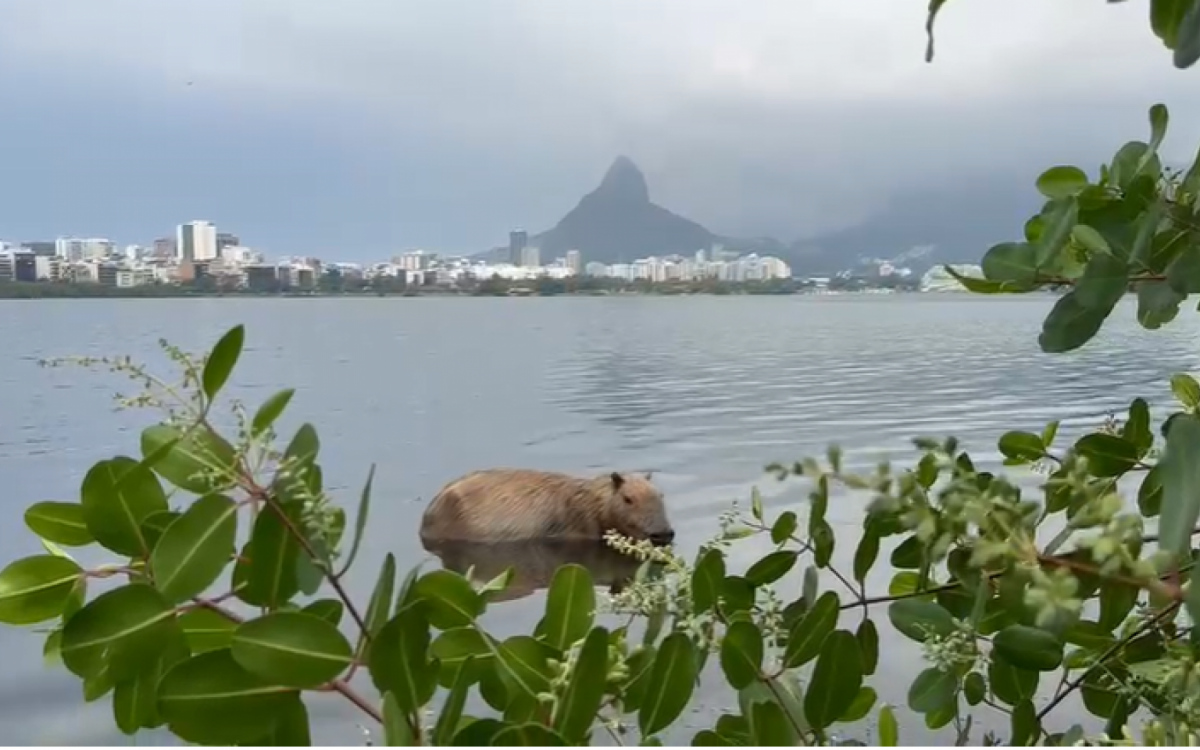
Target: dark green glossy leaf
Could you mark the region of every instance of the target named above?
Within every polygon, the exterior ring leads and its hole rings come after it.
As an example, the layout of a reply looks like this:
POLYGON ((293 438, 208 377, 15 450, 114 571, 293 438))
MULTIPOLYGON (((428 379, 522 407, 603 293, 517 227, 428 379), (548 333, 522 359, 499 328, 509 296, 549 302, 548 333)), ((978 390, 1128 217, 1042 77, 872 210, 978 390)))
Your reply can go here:
POLYGON ((643 701, 652 676, 656 653, 652 646, 647 646, 634 651, 627 660, 628 671, 629 675, 625 683, 622 698, 623 709, 626 714, 638 711, 643 701))
MULTIPOLYGON (((239 561, 237 568, 244 568, 245 584, 238 592, 238 597, 248 604, 274 609, 287 602, 299 592, 296 561, 301 552, 299 543, 288 529, 280 514, 286 511, 273 503, 258 513, 244 556, 249 556, 249 563, 239 561)), ((240 578, 235 567, 235 583, 240 578)))
POLYGON ((980 672, 972 671, 964 678, 963 691, 964 695, 969 705, 975 706, 982 702, 986 696, 987 690, 986 682, 984 677, 980 672))
POLYGON ((446 746, 452 742, 455 733, 458 729, 472 680, 470 675, 473 664, 473 657, 469 657, 456 668, 449 694, 443 704, 434 728, 432 744, 436 746, 446 746))
POLYGON ((1036 183, 1038 191, 1048 198, 1055 199, 1070 197, 1078 194, 1089 182, 1086 174, 1079 167, 1060 165, 1048 169, 1039 176, 1036 183))
POLYGON ((1200 252, 1194 247, 1184 246, 1166 268, 1166 282, 1173 290, 1182 295, 1193 294, 1200 291, 1200 252))
POLYGON ((584 742, 601 706, 605 692, 608 662, 608 633, 604 628, 596 627, 587 635, 577 657, 576 666, 566 690, 554 713, 553 726, 569 744, 580 744, 584 742))
POLYGON ((1040 733, 1035 709, 1031 701, 1023 701, 1014 707, 1011 717, 1011 728, 1012 734, 1010 742, 1011 746, 1026 746, 1034 743, 1040 733))
POLYGON ((858 640, 863 660, 863 669, 864 675, 874 675, 878 663, 879 645, 879 638, 877 628, 872 619, 865 619, 860 623, 855 635, 858 640))
POLYGON ((694 646, 685 634, 676 632, 665 638, 656 656, 647 691, 647 695, 640 708, 638 718, 639 726, 642 736, 652 735, 671 724, 682 712, 690 700, 695 686, 698 663, 694 646))
POLYGON ((722 583, 721 596, 721 609, 726 618, 730 618, 738 612, 746 612, 753 608, 755 600, 755 587, 745 578, 738 576, 727 576, 722 583))
POLYGON ((999 281, 983 278, 976 278, 962 274, 949 265, 943 265, 941 269, 953 278, 969 292, 983 294, 1020 293, 1027 292, 1034 288, 1032 285, 1024 285, 1009 281, 999 281))
POLYGON ((1102 326, 1110 311, 1095 310, 1080 303, 1074 290, 1059 298, 1044 322, 1042 332, 1039 337, 1039 345, 1044 353, 1063 353, 1079 348, 1092 339, 1102 326))
POLYGON ((118 554, 130 556, 141 556, 149 553, 149 546, 144 537, 140 525, 145 518, 155 512, 167 510, 166 496, 158 482, 150 471, 129 457, 117 457, 94 465, 84 478, 81 489, 81 503, 88 530, 101 545, 118 554))
POLYGON ((517 746, 528 747, 567 746, 568 744, 559 733, 540 724, 532 722, 528 722, 519 725, 509 726, 496 733, 492 739, 491 746, 504 746, 508 747, 517 746))
POLYGON ((1039 436, 1029 432, 1011 431, 1001 436, 998 443, 999 450, 1006 458, 1026 462, 1040 460, 1045 455, 1045 446, 1039 436))
POLYGON ((725 561, 722 552, 716 548, 705 548, 700 554, 692 575, 692 585, 693 609, 697 614, 709 611, 715 607, 719 601, 725 576, 725 561))
POLYGON ((167 527, 183 514, 179 512, 167 510, 151 513, 140 524, 144 540, 152 551, 165 532, 167 527))
POLYGON ((919 569, 924 563, 924 547, 919 538, 914 534, 906 539, 891 552, 890 561, 893 567, 904 569, 919 569))
POLYGON ((302 688, 314 688, 329 682, 349 668, 353 656, 350 644, 334 625, 316 616, 300 612, 277 612, 242 623, 234 633, 231 646, 231 654, 244 669, 273 684, 302 688))
POLYGON ((176 487, 199 495, 221 491, 232 485, 232 468, 236 458, 234 449, 228 442, 205 427, 201 426, 185 431, 169 425, 155 425, 144 430, 141 437, 141 449, 144 457, 149 457, 161 450, 167 451, 153 466, 154 472, 176 487))
POLYGON ((369 514, 370 500, 376 464, 372 464, 369 471, 368 476, 360 496, 360 501, 355 521, 355 528, 350 551, 346 558, 341 570, 341 575, 345 574, 350 568, 356 558, 365 529, 369 514))
POLYGON ((1160 525, 1160 547, 1183 558, 1189 554, 1190 540, 1200 514, 1200 420, 1191 417, 1175 420, 1167 436, 1164 453, 1160 463, 1163 491, 1160 525))
POLYGON ((322 599, 310 603, 301 609, 302 612, 321 618, 337 627, 340 623, 344 612, 344 606, 340 600, 332 599, 322 599))
POLYGON ((416 746, 420 744, 416 740, 406 714, 399 706, 394 695, 389 692, 384 695, 382 715, 385 742, 387 746, 416 746))
POLYGON ((29 506, 24 515, 25 524, 41 538, 64 546, 85 546, 96 541, 87 526, 82 504, 56 501, 42 501, 29 506))
POLYGON ((796 746, 798 739, 797 735, 779 704, 771 701, 761 701, 753 704, 751 708, 750 719, 751 738, 754 745, 766 747, 777 746, 796 746))
POLYGON ((1076 284, 1075 293, 1081 306, 1107 314, 1124 295, 1128 288, 1130 269, 1124 260, 1107 254, 1096 254, 1088 261, 1083 274, 1076 284))
MULTIPOLYGON (((485 666, 490 667, 494 658, 492 646, 484 635, 474 627, 451 629, 443 632, 433 641, 430 653, 452 674, 457 673, 466 659, 471 659, 475 666, 481 668, 485 666)), ((443 682, 443 685, 449 687, 447 683, 443 682)))
POLYGON ((936 668, 928 668, 918 674, 908 690, 908 706, 917 713, 928 714, 944 710, 955 701, 958 682, 955 675, 936 668))
POLYGON ((454 737, 453 746, 475 747, 490 746, 492 739, 507 726, 501 721, 489 718, 484 718, 473 721, 460 728, 454 737))
POLYGON ((1093 254, 1110 254, 1112 251, 1102 234, 1092 227, 1086 224, 1077 224, 1071 231, 1071 238, 1074 242, 1083 247, 1093 254))
POLYGON ((857 696, 863 680, 862 658, 856 637, 847 631, 837 630, 828 636, 817 660, 804 700, 805 715, 810 724, 817 729, 825 729, 847 712, 857 696))
POLYGON ((757 561, 747 570, 745 577, 752 585, 759 586, 770 584, 778 580, 788 573, 794 567, 797 557, 797 552, 793 550, 779 550, 769 554, 757 561))
POLYGON ((158 687, 158 710, 172 732, 185 741, 200 744, 227 745, 256 739, 271 732, 292 703, 300 699, 295 690, 272 685, 249 673, 236 662, 228 650, 216 650, 196 656, 175 665, 163 678, 158 687))
POLYGON ((1039 671, 1054 671, 1062 662, 1063 644, 1050 633, 1037 628, 1019 624, 1009 626, 996 634, 993 639, 993 648, 995 655, 1014 666, 1039 671))
POLYGON ((691 746, 697 747, 706 746, 733 746, 733 743, 712 730, 702 730, 693 736, 691 746))
POLYGON ((1185 373, 1176 373, 1170 377, 1170 386, 1173 394, 1183 407, 1188 410, 1195 410, 1200 407, 1200 385, 1194 377, 1185 373))
POLYGON ((393 693, 401 709, 408 713, 416 712, 431 698, 437 687, 437 667, 429 662, 428 653, 431 639, 425 601, 417 601, 399 612, 385 625, 371 642, 368 658, 368 668, 374 684, 379 691, 393 693))
POLYGON ((991 660, 988 670, 989 683, 996 697, 1010 706, 1014 706, 1023 701, 1031 699, 1036 693, 1039 680, 1039 672, 1014 666, 1001 656, 997 655, 991 660))
POLYGON ((1138 301, 1137 320, 1146 330, 1155 330, 1177 318, 1181 303, 1186 299, 1186 295, 1175 290, 1166 281, 1154 280, 1137 282, 1136 286, 1138 301))
POLYGON ((1078 201, 1074 197, 1053 201, 1042 214, 1045 223, 1043 231, 1034 244, 1038 268, 1045 269, 1053 267, 1058 263, 1061 254, 1069 239, 1072 230, 1078 222, 1078 201))
POLYGON ((311 464, 319 454, 320 444, 318 433, 313 425, 305 422, 297 431, 285 451, 285 457, 292 460, 300 465, 311 464))
POLYGON ((859 691, 854 701, 851 705, 838 721, 845 723, 854 723, 859 721, 866 717, 875 704, 878 698, 876 691, 869 686, 863 686, 859 691))
POLYGON ((190 651, 195 654, 222 649, 229 647, 237 624, 221 614, 206 608, 197 608, 188 611, 179 617, 178 622, 186 638, 190 651))
POLYGON ((63 615, 83 574, 82 569, 70 559, 54 555, 38 555, 14 561, 0 571, 0 622, 11 625, 27 625, 43 622, 63 615))
POLYGON ((1121 433, 1122 437, 1135 446, 1139 457, 1145 456, 1153 443, 1154 437, 1151 425, 1151 418, 1148 404, 1143 398, 1136 398, 1131 402, 1128 418, 1122 428, 1121 433))
POLYGON ((1092 433, 1081 438, 1075 445, 1075 450, 1088 460, 1088 470, 1094 476, 1103 478, 1118 476, 1127 472, 1135 466, 1139 460, 1138 449, 1132 442, 1120 436, 1104 433, 1092 433))
POLYGON ((763 636, 757 625, 750 621, 741 620, 730 625, 722 641, 720 653, 720 662, 729 685, 736 690, 740 690, 759 678, 764 654, 763 636))
MULTIPOLYGON (((392 602, 395 583, 396 567, 394 555, 389 552, 385 557, 364 617, 364 622, 367 627, 368 635, 373 638, 383 627, 388 620, 388 614, 392 607, 392 602)), ((360 633, 356 653, 361 658, 365 653, 370 639, 360 633)))
POLYGON ((776 520, 771 529, 771 537, 774 544, 781 544, 789 539, 793 535, 797 528, 798 523, 796 514, 791 511, 785 511, 776 520))
POLYGON ((564 651, 577 641, 586 636, 592 624, 595 610, 595 591, 591 575, 586 568, 576 564, 568 564, 558 568, 553 576, 547 598, 544 616, 537 629, 549 645, 564 651))
POLYGON ((879 729, 879 738, 880 746, 887 747, 894 747, 898 745, 899 740, 898 725, 891 707, 885 705, 880 709, 878 725, 879 729))
POLYGON ((868 523, 865 528, 856 549, 853 561, 853 573, 855 580, 861 584, 865 582, 866 577, 878 558, 880 546, 880 539, 874 528, 874 524, 868 523))
POLYGON ((217 579, 227 566, 235 543, 238 505, 228 498, 218 495, 208 495, 199 499, 167 528, 153 551, 150 560, 156 586, 168 601, 179 602, 201 594, 217 579))
POLYGON ((819 655, 828 637, 837 625, 840 603, 838 596, 833 591, 827 591, 820 596, 813 606, 789 633, 784 658, 784 662, 788 668, 796 668, 810 661, 819 655))
POLYGON ((278 713, 276 723, 270 732, 245 744, 251 746, 280 747, 306 747, 312 745, 310 732, 308 711, 302 699, 298 699, 286 702, 278 713))
POLYGON ((205 393, 210 400, 214 398, 227 381, 235 366, 243 349, 245 334, 244 326, 238 324, 224 334, 214 347, 205 362, 201 377, 202 386, 205 393))
POLYGON ((561 653, 544 642, 529 636, 520 635, 508 638, 500 646, 498 653, 500 663, 503 668, 501 674, 527 698, 533 699, 537 694, 548 690, 551 674, 548 664, 549 658, 555 658, 561 653))
POLYGON ((264 431, 273 425, 286 409, 294 395, 294 389, 288 388, 275 393, 262 404, 253 416, 251 426, 251 435, 256 436, 261 435, 264 431))
POLYGON ((1028 243, 1004 243, 993 246, 985 254, 982 261, 982 269, 986 279, 995 282, 1008 282, 1021 286, 1031 286, 1036 282, 1038 274, 1038 262, 1035 247, 1028 243))
POLYGON ((813 554, 814 564, 819 568, 823 569, 829 566, 835 547, 836 539, 832 528, 828 522, 822 521, 814 526, 810 526, 810 534, 813 545, 813 554))
POLYGON ((72 673, 85 678, 95 674, 107 664, 115 681, 136 673, 157 659, 169 642, 173 632, 178 632, 173 609, 159 592, 147 585, 135 583, 105 592, 90 602, 68 620, 63 629, 61 653, 64 664, 72 673))
POLYGON ((1193 622, 1200 622, 1200 565, 1196 565, 1193 569, 1190 578, 1190 585, 1184 601, 1186 609, 1193 622))
POLYGON ((894 627, 909 638, 923 643, 930 633, 946 636, 954 630, 953 616, 943 607, 936 603, 914 599, 905 599, 891 603, 888 612, 889 618, 894 627))
POLYGON ((1101 584, 1100 591, 1100 610, 1099 623, 1102 629, 1114 630, 1124 621, 1135 605, 1141 590, 1126 584, 1110 581, 1106 581, 1101 584))

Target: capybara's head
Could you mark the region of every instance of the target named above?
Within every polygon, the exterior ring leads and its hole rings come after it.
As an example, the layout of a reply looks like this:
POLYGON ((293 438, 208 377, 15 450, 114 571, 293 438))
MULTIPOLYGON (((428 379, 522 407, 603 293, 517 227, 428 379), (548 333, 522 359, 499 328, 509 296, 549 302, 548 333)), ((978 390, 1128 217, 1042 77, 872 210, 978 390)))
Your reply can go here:
POLYGON ((652 484, 648 475, 613 473, 606 479, 612 493, 606 519, 611 527, 622 535, 636 539, 647 539, 657 545, 668 545, 674 538, 674 533, 666 514, 662 493, 652 484))

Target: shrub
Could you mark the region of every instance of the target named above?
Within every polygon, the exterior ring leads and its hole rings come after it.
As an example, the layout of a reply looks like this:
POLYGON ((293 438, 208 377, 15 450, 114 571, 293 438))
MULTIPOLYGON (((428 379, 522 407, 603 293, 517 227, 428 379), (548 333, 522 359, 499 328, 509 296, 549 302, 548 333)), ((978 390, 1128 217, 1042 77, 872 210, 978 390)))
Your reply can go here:
MULTIPOLYGON (((552 579, 542 619, 532 634, 496 639, 479 622, 490 600, 510 583, 508 573, 484 584, 450 571, 411 572, 399 581, 394 558, 387 555, 365 608, 348 598, 343 583, 368 525, 373 469, 365 481, 352 528, 323 488, 318 433, 306 423, 280 451, 272 427, 293 398, 285 389, 250 413, 235 404, 236 435, 219 430, 213 408, 241 353, 245 333, 239 325, 200 359, 163 345, 182 373, 181 384, 164 381, 128 359, 81 361, 128 375, 141 387, 125 404, 160 409, 165 417, 141 434, 140 457, 114 456, 88 470, 77 502, 39 501, 24 516, 47 553, 15 561, 0 571, 0 621, 12 625, 53 624, 44 650, 83 682, 85 700, 110 697, 116 727, 128 734, 163 725, 184 741, 205 744, 309 745, 306 693, 338 692, 377 723, 387 744, 553 745, 589 743, 600 731, 653 744, 677 723, 710 661, 736 695, 734 705, 691 739, 694 745, 828 744, 834 727, 876 717, 880 745, 898 744, 898 719, 868 683, 881 663, 876 607, 885 606, 890 626, 921 646, 928 663, 908 687, 907 704, 933 730, 953 724, 959 742, 969 741, 973 710, 1008 715, 1011 744, 1131 741, 1129 719, 1143 709, 1142 744, 1192 744, 1200 740, 1197 655, 1200 596, 1192 541, 1200 514, 1200 383, 1184 373, 1171 379, 1179 407, 1156 425, 1146 400, 1134 399, 1125 418, 1062 446, 1055 423, 1002 435, 997 443, 1009 466, 1030 466, 1046 476, 1035 501, 1006 478, 979 469, 954 439, 919 439, 913 466, 848 473, 835 447, 822 459, 768 467, 779 479, 802 478, 811 489, 808 505, 768 517, 756 493, 748 514, 734 510, 722 517, 720 534, 689 563, 672 552, 610 536, 611 545, 645 561, 632 585, 601 603, 585 567, 563 565, 552 579), (835 533, 826 516, 831 493, 840 488, 867 498, 850 572, 834 566, 835 533), (768 536, 774 549, 740 573, 727 570, 727 546, 751 535, 768 536), (1054 724, 1052 714, 1076 693, 1104 728, 1054 724), (870 594, 865 582, 886 547, 893 574, 887 595, 870 594), (85 569, 63 550, 95 544, 116 558, 85 569), (781 597, 774 584, 803 565, 800 596, 781 597), (490 708, 490 716, 467 716, 464 706, 473 692, 490 708), (629 618, 618 628, 596 624, 600 607, 629 618), (1136 509, 1119 494, 1123 478, 1137 483, 1136 509), (377 694, 365 697, 351 683, 364 670, 377 694), (117 584, 88 600, 88 586, 109 579, 117 584), (1052 695, 1038 701, 1044 678, 1052 695)), ((959 278, 976 293, 1022 293, 1045 287, 1065 288, 1046 320, 1039 345, 1049 353, 1085 345, 1132 287, 1141 324, 1153 330, 1171 321, 1188 295, 1200 290, 1200 159, 1184 174, 1165 169, 1156 153, 1167 129, 1167 108, 1150 109, 1151 139, 1125 144, 1094 180, 1077 167, 1054 166, 1036 180, 1046 206, 1025 225, 1025 240, 995 246, 983 257, 984 278, 959 278)), ((1152 27, 1186 68, 1200 55, 1200 0, 1151 1, 1152 27)), ((933 19, 945 0, 931 2, 931 56, 933 19)))

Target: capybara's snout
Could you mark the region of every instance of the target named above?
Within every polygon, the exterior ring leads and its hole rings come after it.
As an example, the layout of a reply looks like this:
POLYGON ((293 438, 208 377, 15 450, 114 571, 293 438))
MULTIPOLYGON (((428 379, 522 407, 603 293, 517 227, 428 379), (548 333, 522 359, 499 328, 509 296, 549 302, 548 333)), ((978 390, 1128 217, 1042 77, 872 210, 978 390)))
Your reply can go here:
POLYGON ((663 531, 652 533, 648 537, 652 544, 659 546, 666 546, 673 542, 675 535, 675 531, 669 528, 663 531))

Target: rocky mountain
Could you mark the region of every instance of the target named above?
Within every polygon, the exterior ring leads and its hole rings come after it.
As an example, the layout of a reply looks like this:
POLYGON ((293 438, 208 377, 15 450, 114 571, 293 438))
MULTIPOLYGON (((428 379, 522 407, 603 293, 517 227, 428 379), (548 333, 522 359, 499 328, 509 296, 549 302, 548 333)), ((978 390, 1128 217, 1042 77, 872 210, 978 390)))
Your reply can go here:
POLYGON ((689 254, 720 240, 707 229, 652 202, 645 176, 629 158, 622 156, 615 160, 596 189, 589 193, 553 228, 530 239, 531 244, 540 246, 543 259, 562 256, 570 249, 579 249, 586 260, 606 263, 627 262, 650 255, 689 254))

